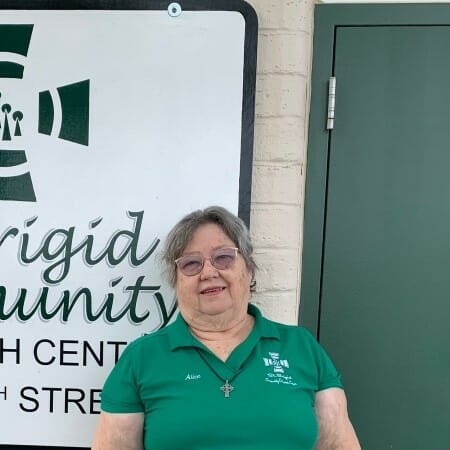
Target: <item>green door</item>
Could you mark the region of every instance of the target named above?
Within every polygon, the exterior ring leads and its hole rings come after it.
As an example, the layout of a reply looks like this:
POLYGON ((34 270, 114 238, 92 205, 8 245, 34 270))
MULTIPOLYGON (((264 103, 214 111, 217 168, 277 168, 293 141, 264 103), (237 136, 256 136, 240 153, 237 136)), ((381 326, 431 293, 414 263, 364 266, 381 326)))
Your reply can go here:
POLYGON ((450 450, 450 8, 416 7, 324 7, 317 9, 315 52, 305 218, 305 246, 303 263, 301 321, 312 327, 342 373, 348 396, 350 413, 364 450, 450 450), (336 76, 336 119, 333 131, 325 131, 326 77, 336 76), (331 49, 316 56, 328 38, 331 49), (320 28, 322 11, 327 30, 320 28), (329 71, 323 59, 329 57, 329 71))

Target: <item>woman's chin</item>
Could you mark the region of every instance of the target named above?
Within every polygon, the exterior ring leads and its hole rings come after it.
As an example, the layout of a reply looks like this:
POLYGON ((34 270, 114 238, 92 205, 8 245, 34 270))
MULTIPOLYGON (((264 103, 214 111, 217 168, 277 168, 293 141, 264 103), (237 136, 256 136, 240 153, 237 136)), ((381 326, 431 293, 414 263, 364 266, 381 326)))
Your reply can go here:
POLYGON ((232 303, 223 298, 219 296, 215 297, 209 297, 204 299, 201 304, 201 310, 204 314, 213 315, 219 315, 227 312, 232 310, 232 303))

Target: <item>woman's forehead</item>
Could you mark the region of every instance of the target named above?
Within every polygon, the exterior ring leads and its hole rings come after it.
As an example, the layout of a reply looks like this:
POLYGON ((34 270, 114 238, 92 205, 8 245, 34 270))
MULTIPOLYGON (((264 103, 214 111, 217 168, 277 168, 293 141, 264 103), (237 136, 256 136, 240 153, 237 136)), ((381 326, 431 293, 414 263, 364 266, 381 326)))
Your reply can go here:
POLYGON ((231 238, 227 234, 220 225, 213 223, 207 223, 198 226, 193 232, 185 247, 184 251, 193 251, 199 248, 207 247, 210 251, 227 245, 230 246, 230 245, 234 246, 235 244, 231 238))

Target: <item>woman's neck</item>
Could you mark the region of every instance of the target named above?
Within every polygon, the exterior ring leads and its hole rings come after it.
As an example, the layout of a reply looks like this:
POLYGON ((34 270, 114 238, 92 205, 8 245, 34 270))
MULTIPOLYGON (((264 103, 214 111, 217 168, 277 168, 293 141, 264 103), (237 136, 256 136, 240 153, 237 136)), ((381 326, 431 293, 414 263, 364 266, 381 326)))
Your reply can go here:
POLYGON ((243 317, 230 323, 218 323, 212 324, 211 322, 205 323, 190 323, 188 324, 192 334, 201 341, 226 341, 226 340, 243 338, 242 341, 247 337, 253 327, 254 319, 250 314, 246 313, 243 317))
POLYGON ((214 328, 208 329, 202 326, 198 327, 195 325, 189 325, 191 333, 201 342, 213 352, 216 356, 225 361, 233 350, 247 338, 253 328, 254 322, 254 317, 247 313, 242 319, 219 330, 214 328))

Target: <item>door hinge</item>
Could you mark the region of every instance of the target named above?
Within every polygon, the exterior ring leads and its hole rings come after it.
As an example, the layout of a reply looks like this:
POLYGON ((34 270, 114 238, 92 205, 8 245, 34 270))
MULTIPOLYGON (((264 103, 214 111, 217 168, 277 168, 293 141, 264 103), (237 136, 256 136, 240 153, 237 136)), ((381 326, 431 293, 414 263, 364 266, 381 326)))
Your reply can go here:
POLYGON ((336 77, 330 77, 329 80, 328 93, 328 97, 327 120, 327 130, 331 130, 334 129, 335 111, 335 106, 336 84, 336 77))

